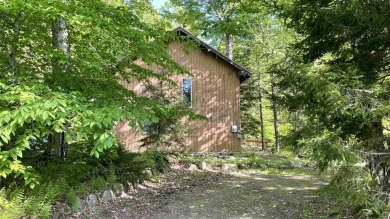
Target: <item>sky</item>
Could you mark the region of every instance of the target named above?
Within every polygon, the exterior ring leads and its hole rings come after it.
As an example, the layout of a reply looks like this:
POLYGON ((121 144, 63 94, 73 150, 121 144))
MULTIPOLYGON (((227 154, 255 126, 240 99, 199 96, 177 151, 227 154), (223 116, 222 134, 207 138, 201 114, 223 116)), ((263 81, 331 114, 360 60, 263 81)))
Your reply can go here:
POLYGON ((164 3, 168 0, 153 0, 152 3, 153 1, 153 6, 157 9, 164 5, 164 3))

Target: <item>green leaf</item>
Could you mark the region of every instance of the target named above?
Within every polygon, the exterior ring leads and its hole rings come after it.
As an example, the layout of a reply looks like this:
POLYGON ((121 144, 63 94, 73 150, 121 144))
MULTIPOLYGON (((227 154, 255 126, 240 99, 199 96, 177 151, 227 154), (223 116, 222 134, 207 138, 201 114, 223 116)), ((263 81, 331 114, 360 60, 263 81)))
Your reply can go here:
POLYGON ((49 115, 47 111, 43 111, 42 115, 42 119, 44 120, 48 120, 47 119, 49 115))

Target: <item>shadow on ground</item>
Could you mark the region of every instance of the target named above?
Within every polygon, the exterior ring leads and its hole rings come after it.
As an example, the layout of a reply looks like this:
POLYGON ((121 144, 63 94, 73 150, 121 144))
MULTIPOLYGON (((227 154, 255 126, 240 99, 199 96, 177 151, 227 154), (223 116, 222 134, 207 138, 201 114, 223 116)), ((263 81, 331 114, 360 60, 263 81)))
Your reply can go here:
POLYGON ((163 182, 159 184, 145 183, 138 189, 130 193, 128 197, 116 201, 96 212, 92 212, 90 216, 94 218, 156 218, 160 219, 185 218, 277 218, 283 219, 292 218, 350 218, 340 215, 338 203, 320 196, 316 192, 324 182, 315 176, 302 174, 297 175, 293 174, 269 175, 265 174, 259 170, 243 170, 230 173, 176 170, 162 177, 163 182))

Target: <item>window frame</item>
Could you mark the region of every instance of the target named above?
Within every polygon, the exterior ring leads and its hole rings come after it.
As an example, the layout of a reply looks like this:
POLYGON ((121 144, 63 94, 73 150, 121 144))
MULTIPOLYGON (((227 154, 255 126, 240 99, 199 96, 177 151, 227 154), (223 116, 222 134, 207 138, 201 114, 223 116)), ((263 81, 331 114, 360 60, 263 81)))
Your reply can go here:
POLYGON ((184 78, 182 79, 181 90, 181 96, 183 104, 188 104, 189 106, 187 107, 192 108, 193 106, 193 79, 191 78, 184 78), (190 82, 190 101, 187 103, 185 103, 184 92, 184 82, 185 80, 189 80, 190 82))

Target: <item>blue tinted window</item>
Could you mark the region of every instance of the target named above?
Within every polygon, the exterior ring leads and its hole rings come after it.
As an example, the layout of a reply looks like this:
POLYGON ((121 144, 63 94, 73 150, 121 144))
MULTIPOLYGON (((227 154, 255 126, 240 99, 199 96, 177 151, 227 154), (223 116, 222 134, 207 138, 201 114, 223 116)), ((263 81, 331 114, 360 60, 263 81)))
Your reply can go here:
POLYGON ((182 95, 184 104, 186 104, 190 107, 192 107, 192 79, 183 79, 182 88, 182 95))

